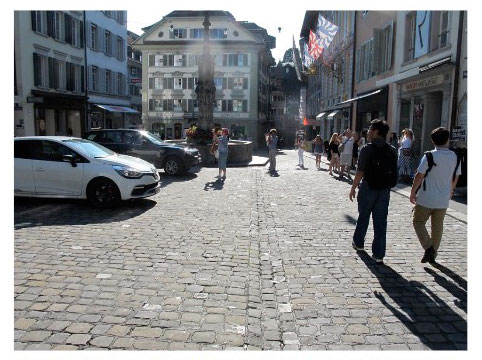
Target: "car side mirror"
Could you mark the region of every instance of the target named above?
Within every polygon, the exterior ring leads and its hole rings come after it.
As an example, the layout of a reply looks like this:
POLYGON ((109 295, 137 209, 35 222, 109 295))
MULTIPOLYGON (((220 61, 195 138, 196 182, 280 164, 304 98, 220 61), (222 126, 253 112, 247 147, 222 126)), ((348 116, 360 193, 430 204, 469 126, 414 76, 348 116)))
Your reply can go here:
POLYGON ((63 155, 62 161, 65 162, 70 162, 72 166, 73 167, 77 167, 76 159, 75 159, 73 155, 63 155))

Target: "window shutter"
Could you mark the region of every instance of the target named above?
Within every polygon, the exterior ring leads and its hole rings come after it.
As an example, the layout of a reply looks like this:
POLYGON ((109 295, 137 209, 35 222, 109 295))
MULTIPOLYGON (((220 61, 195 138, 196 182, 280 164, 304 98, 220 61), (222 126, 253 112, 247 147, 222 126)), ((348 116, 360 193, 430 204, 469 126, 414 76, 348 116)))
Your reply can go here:
POLYGON ((431 11, 431 19, 430 40, 430 51, 438 50, 439 46, 440 24, 441 16, 442 11, 431 11))
POLYGON ((81 92, 84 92, 85 91, 84 76, 84 66, 81 66, 81 92))
POLYGON ((97 46, 96 50, 101 51, 99 52, 104 52, 104 48, 105 46, 104 41, 105 33, 105 29, 99 26, 97 26, 97 46))
POLYGON ((234 59, 234 66, 238 66, 238 55, 234 55, 232 56, 234 59))
POLYGON ((193 39, 194 37, 194 29, 190 29, 190 38, 193 39))
POLYGON ((187 56, 188 55, 184 54, 182 56, 182 66, 185 67, 187 66, 187 56))
POLYGON ((89 90, 93 90, 92 87, 92 65, 88 65, 90 66, 87 66, 87 89, 89 90))
POLYGON ((228 107, 227 111, 229 112, 233 112, 233 100, 228 100, 228 107))
POLYGON ((54 12, 52 11, 47 11, 47 35, 53 37, 54 37, 55 32, 54 29, 54 12))
POLYGON ((168 78, 164 78, 162 79, 163 87, 162 85, 163 89, 168 89, 168 81, 167 83, 168 78))
POLYGON ((193 82, 194 82, 192 77, 191 77, 189 78, 188 79, 188 89, 193 89, 193 82))
POLYGON ((223 66, 227 66, 227 54, 223 54, 223 66))
POLYGON ((384 31, 380 29, 373 29, 373 36, 374 40, 372 64, 373 72, 376 74, 380 73, 384 71, 383 66, 383 37, 384 31))
POLYGON ((79 28, 80 36, 80 46, 82 49, 85 45, 84 40, 84 23, 85 22, 81 21, 78 23, 80 24, 79 28))
POLYGON ((182 78, 182 89, 187 89, 187 84, 188 86, 187 82, 188 82, 187 80, 189 79, 185 78, 182 78))
POLYGON ((228 89, 233 89, 234 85, 234 78, 230 77, 228 79, 228 89))
POLYGON ((148 56, 149 63, 149 67, 153 67, 154 65, 154 55, 150 54, 148 56))
POLYGON ((169 66, 174 66, 174 56, 175 55, 171 54, 168 56, 169 60, 169 66))
POLYGON ((48 60, 49 85, 48 87, 50 88, 54 88, 54 63, 53 58, 49 57, 48 60))
POLYGON ((244 76, 243 81, 243 89, 248 89, 248 78, 245 78, 244 76))
POLYGON ((168 66, 168 56, 166 55, 162 55, 162 65, 160 66, 168 66))
POLYGON ((92 50, 91 43, 92 45, 91 36, 92 36, 91 29, 92 25, 90 21, 86 21, 85 24, 86 33, 86 37, 85 41, 86 43, 86 47, 91 48, 92 50))
POLYGON ((71 44, 73 43, 72 38, 72 26, 71 17, 67 14, 65 12, 64 16, 65 32, 65 42, 69 44, 71 44))
POLYGON ((228 88, 228 79, 225 77, 223 77, 223 87, 222 85, 223 90, 228 88))
POLYGON ((385 71, 391 69, 392 65, 393 39, 393 31, 394 27, 393 22, 389 25, 388 30, 388 35, 387 33, 388 39, 387 43, 386 56, 386 67, 385 71))
POLYGON ((355 60, 356 64, 355 69, 356 67, 356 82, 358 83, 360 80, 360 49, 357 49, 356 52, 356 58, 355 60))
POLYGON ((163 102, 163 111, 168 111, 168 103, 167 99, 164 99, 163 102))
POLYGON ((34 85, 36 86, 40 86, 41 84, 41 61, 40 57, 37 53, 33 53, 34 73, 34 85))
POLYGON ((36 11, 32 11, 30 12, 31 14, 31 19, 32 31, 36 31, 37 29, 36 15, 36 11))
POLYGON ((243 100, 242 103, 242 110, 243 112, 247 112, 248 111, 247 108, 247 100, 243 100))
POLYGON ((225 112, 226 112, 227 106, 227 100, 222 100, 222 111, 225 112))
POLYGON ((149 99, 149 111, 153 111, 154 109, 154 101, 153 99, 149 99))
POLYGON ((154 78, 149 78, 149 89, 154 89, 154 78))
POLYGON ((98 71, 99 77, 99 89, 97 89, 101 92, 105 92, 106 88, 105 83, 105 69, 101 68, 100 67, 98 71))
POLYGON ((67 62, 66 63, 66 90, 71 91, 72 91, 71 84, 71 73, 70 71, 71 67, 71 63, 67 62))

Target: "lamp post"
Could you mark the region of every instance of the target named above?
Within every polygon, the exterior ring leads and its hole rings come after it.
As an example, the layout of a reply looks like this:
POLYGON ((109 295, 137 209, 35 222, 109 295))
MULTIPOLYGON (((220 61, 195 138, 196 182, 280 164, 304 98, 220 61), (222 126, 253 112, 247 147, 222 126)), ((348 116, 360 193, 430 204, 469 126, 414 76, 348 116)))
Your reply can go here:
POLYGON ((198 67, 199 78, 195 91, 196 91, 199 110, 199 127, 205 130, 210 131, 213 125, 213 104, 214 106, 216 88, 214 84, 214 62, 210 54, 209 35, 209 27, 210 25, 208 12, 206 10, 203 24, 204 28, 204 36, 203 51, 200 57, 198 67))

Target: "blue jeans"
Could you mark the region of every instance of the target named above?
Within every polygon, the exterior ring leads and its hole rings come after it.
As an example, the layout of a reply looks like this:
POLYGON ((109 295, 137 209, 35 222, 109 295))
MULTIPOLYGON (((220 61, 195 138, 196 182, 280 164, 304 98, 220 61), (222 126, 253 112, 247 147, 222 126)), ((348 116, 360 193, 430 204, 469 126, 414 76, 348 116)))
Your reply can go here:
POLYGON ((364 247, 365 238, 371 214, 373 220, 374 236, 372 247, 372 253, 374 257, 381 258, 385 257, 386 245, 386 240, 387 220, 390 197, 390 189, 374 190, 370 189, 366 181, 362 181, 357 197, 359 215, 356 226, 355 232, 353 236, 353 240, 356 246, 360 247, 364 247))

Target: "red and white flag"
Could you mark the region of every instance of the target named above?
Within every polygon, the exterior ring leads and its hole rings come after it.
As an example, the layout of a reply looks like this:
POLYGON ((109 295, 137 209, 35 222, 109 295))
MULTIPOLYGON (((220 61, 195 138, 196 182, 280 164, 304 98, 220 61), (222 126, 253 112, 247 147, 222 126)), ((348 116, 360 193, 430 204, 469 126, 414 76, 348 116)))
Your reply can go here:
POLYGON ((308 46, 311 57, 315 60, 319 58, 323 51, 323 49, 321 46, 320 39, 317 35, 317 34, 310 30, 309 41, 309 46, 308 46))

